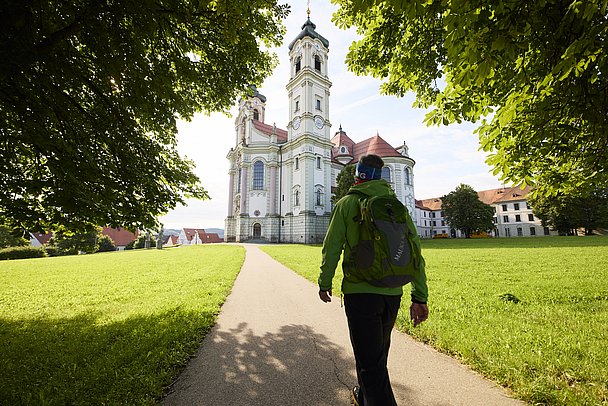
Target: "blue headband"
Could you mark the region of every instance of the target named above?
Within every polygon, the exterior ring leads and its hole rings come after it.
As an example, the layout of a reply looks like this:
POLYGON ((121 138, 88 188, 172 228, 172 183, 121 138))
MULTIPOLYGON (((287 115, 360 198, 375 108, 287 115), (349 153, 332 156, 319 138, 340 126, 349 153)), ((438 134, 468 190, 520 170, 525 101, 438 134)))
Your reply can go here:
POLYGON ((381 173, 382 173, 381 169, 368 166, 364 165, 361 162, 357 163, 355 176, 362 180, 376 180, 381 178, 381 173))

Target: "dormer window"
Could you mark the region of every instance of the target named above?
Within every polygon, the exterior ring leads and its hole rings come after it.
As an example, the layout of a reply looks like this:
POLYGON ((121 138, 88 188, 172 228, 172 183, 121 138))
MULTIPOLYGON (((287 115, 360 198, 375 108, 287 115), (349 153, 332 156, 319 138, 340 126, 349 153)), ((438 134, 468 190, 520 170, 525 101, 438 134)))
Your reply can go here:
POLYGON ((340 153, 342 154, 346 154, 347 152, 347 148, 345 146, 341 146, 340 149, 340 153))
POLYGON ((297 57, 295 61, 295 73, 298 73, 300 71, 301 67, 301 58, 299 57, 297 57))
POLYGON ((314 63, 315 69, 316 71, 321 72, 321 60, 319 56, 317 55, 315 55, 314 59, 314 63))

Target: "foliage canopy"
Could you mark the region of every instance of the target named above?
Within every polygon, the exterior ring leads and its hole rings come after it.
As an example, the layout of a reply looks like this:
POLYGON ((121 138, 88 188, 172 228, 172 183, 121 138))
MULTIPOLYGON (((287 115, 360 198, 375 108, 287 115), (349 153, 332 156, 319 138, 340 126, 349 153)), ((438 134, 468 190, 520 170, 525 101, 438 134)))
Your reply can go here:
POLYGON ((493 220, 494 210, 491 206, 482 202, 479 197, 476 191, 469 185, 461 184, 453 191, 442 197, 442 209, 447 223, 453 228, 459 229, 465 234, 466 238, 470 238, 472 233, 477 232, 486 232, 494 228, 493 220))
POLYGON ((416 93, 415 107, 434 107, 426 117, 426 123, 438 125, 464 121, 481 122, 477 130, 483 150, 489 153, 487 161, 504 180, 520 184, 534 184, 538 193, 551 195, 593 185, 608 185, 608 44, 608 2, 604 0, 547 0, 537 1, 499 0, 488 2, 467 0, 411 1, 389 0, 331 0, 340 6, 333 19, 342 28, 355 26, 362 38, 352 44, 347 59, 348 67, 357 74, 367 74, 384 80, 381 88, 384 93, 402 96, 410 90, 416 93))
POLYGON ((562 234, 572 234, 572 230, 578 228, 585 228, 586 234, 592 234, 592 230, 600 228, 608 228, 608 189, 596 189, 592 191, 581 195, 567 195, 561 194, 550 198, 540 195, 532 196, 529 201, 535 215, 542 221, 543 225, 552 227, 562 234))
POLYGON ((176 147, 176 119, 190 119, 195 112, 226 111, 238 95, 242 95, 249 84, 259 84, 271 71, 277 59, 268 52, 260 49, 260 44, 279 45, 283 35, 282 21, 290 8, 273 0, 236 1, 130 0, 119 2, 105 0, 57 1, 8 0, 0 8, 0 206, 0 212, 14 225, 33 230, 55 229, 60 225, 76 231, 100 225, 146 228, 156 226, 156 218, 189 197, 208 198, 193 170, 193 162, 179 156, 176 147))
POLYGON ((337 176, 336 181, 337 186, 335 192, 332 197, 332 203, 334 204, 343 197, 347 194, 350 188, 354 184, 355 174, 356 165, 352 164, 345 166, 337 176))

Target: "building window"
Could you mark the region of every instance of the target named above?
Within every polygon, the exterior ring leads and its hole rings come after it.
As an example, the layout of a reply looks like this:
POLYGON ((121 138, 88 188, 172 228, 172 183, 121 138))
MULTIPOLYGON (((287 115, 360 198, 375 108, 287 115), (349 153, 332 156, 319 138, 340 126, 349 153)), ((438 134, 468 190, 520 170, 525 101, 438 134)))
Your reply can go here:
POLYGON ((441 221, 441 226, 445 226, 446 225, 444 220, 441 221))
POLYGON ((506 215, 504 216, 503 217, 503 223, 508 223, 509 221, 509 217, 510 216, 506 215))
POLYGON ((385 180, 389 183, 391 183, 391 173, 390 168, 385 166, 385 167, 382 168, 382 171, 381 178, 385 180))
POLYGON ((521 217, 519 214, 515 216, 515 222, 521 222, 521 217))
POLYGON ((240 167, 238 172, 237 189, 237 193, 240 193, 241 189, 242 170, 240 167))
POLYGON ((319 56, 317 55, 316 54, 314 58, 314 62, 315 70, 321 72, 321 60, 319 56))
POLYGON ((518 227, 517 230, 517 235, 521 237, 522 235, 523 237, 523 231, 522 227, 518 227))
POLYGON ((262 190, 264 185, 264 163, 261 161, 257 161, 254 163, 253 180, 253 189, 256 190, 262 190))
POLYGON ((432 212, 431 215, 432 218, 435 218, 436 217, 436 213, 434 212, 432 212))
POLYGON ((298 170, 299 168, 299 159, 297 156, 295 159, 295 169, 298 170))
POLYGON ((293 111, 298 112, 299 110, 299 100, 296 100, 295 103, 295 110, 293 111))
POLYGON ((405 183, 406 185, 410 185, 412 184, 411 177, 411 172, 409 168, 405 168, 405 183))
POLYGON ((317 169, 321 169, 321 157, 317 157, 316 161, 317 163, 317 169))
POLYGON ((527 209, 531 209, 531 207, 527 201, 526 204, 527 209))
POLYGON ((444 217, 443 211, 438 212, 441 213, 439 215, 440 217, 444 217))
POLYGON ((531 236, 535 236, 536 235, 536 231, 535 227, 530 227, 530 234, 531 236))
POLYGON ((253 119, 255 120, 259 120, 259 113, 257 109, 254 109, 253 114, 253 119))
POLYGON ((295 61, 295 73, 298 73, 300 71, 301 67, 301 61, 300 57, 297 57, 295 61))
POLYGON ((299 190, 296 190, 294 194, 294 206, 299 206, 299 194, 300 196, 299 190))
POLYGON ((317 206, 321 206, 322 204, 322 193, 320 189, 317 189, 316 194, 316 204, 317 206))
POLYGON ((534 221, 534 215, 532 214, 528 214, 528 220, 530 221, 534 221))
POLYGON ((436 221, 433 220, 431 224, 432 226, 436 226, 436 221))
POLYGON ((316 110, 321 110, 321 101, 320 99, 316 99, 316 110))
POLYGON ((427 213, 425 210, 423 213, 424 218, 425 217, 427 217, 427 213))
POLYGON ((424 225, 426 228, 427 224, 427 222, 425 219, 424 221, 424 225))
POLYGON ((508 205, 504 204, 502 206, 502 211, 507 211, 507 206, 508 205))
POLYGON ((520 208, 520 207, 519 203, 514 203, 514 210, 519 210, 520 208))

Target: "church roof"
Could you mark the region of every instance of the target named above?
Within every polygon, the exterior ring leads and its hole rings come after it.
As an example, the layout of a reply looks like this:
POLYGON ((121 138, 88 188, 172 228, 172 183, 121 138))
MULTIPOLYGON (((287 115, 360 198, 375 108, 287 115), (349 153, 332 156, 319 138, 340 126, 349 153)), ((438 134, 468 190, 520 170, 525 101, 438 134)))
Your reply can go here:
POLYGON ((307 36, 314 39, 319 39, 323 45, 327 48, 329 47, 329 41, 315 31, 316 25, 311 21, 309 17, 302 27, 302 31, 298 35, 288 46, 289 50, 291 51, 296 42, 301 39, 307 36))
POLYGON ((402 157, 402 155, 393 147, 378 135, 370 138, 359 143, 355 147, 355 157, 357 160, 360 156, 365 155, 373 154, 382 157, 402 157))
POLYGON ((349 156, 353 157, 354 145, 355 147, 355 142, 347 136, 347 134, 343 131, 341 125, 339 130, 330 141, 335 145, 332 149, 332 155, 335 157, 339 156, 343 156, 347 157, 349 156), (346 146, 348 150, 346 153, 339 153, 339 146, 346 146))
MULTIPOLYGON (((253 119, 253 124, 256 129, 266 135, 271 136, 273 131, 273 126, 264 123, 258 120, 253 119)), ((276 127, 277 143, 283 143, 287 141, 288 135, 287 131, 276 127)))

